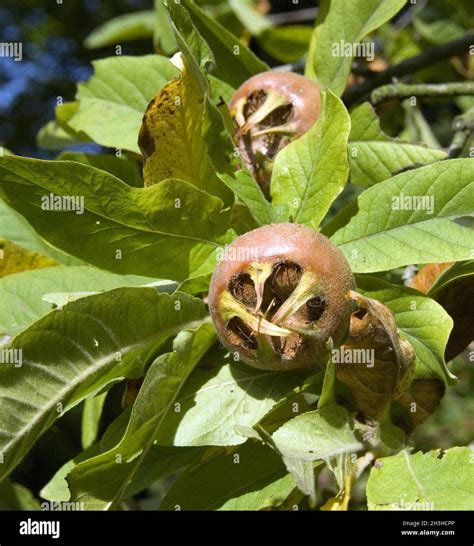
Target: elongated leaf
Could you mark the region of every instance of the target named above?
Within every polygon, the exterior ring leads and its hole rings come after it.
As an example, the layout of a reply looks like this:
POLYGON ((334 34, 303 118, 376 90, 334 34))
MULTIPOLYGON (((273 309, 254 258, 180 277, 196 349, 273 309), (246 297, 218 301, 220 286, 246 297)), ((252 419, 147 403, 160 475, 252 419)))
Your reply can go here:
POLYGON ((9 240, 28 250, 47 256, 60 263, 67 265, 80 265, 82 261, 60 251, 52 246, 39 235, 35 231, 25 218, 10 207, 0 198, 0 238, 9 240))
POLYGON ((407 0, 352 0, 348 2, 344 0, 331 0, 329 11, 322 24, 315 29, 316 37, 314 45, 311 49, 306 68, 306 75, 316 80, 323 85, 328 87, 337 95, 341 95, 344 90, 349 75, 352 62, 352 55, 346 53, 344 48, 348 46, 352 48, 357 45, 369 34, 393 17, 405 4, 407 0), (338 45, 341 51, 337 50, 338 45))
POLYGON ((438 277, 430 288, 428 293, 431 297, 435 297, 437 293, 445 289, 449 286, 456 283, 465 278, 472 278, 474 275, 474 260, 470 260, 462 263, 455 264, 444 272, 438 277))
POLYGON ((96 154, 91 154, 67 151, 59 155, 56 159, 64 161, 74 161, 94 167, 105 171, 113 175, 119 179, 134 187, 143 187, 143 180, 140 174, 138 163, 126 157, 118 157, 114 155, 96 154))
POLYGON ((221 350, 217 348, 204 357, 203 365, 194 371, 176 401, 179 405, 179 411, 170 413, 160 430, 157 440, 162 445, 195 446, 204 445, 236 445, 244 442, 245 438, 238 433, 236 427, 241 426, 252 427, 282 398, 290 391, 304 381, 305 374, 301 372, 263 372, 235 362, 221 350))
POLYGON ((184 66, 180 76, 166 85, 150 104, 144 116, 139 137, 139 145, 144 157, 143 173, 146 187, 168 178, 177 178, 188 182, 221 198, 227 203, 232 201, 232 194, 217 176, 208 155, 207 145, 202 135, 202 124, 206 98, 210 93, 209 83, 201 71, 213 64, 213 56, 206 43, 195 29, 186 10, 179 4, 171 2, 169 6, 179 46, 181 50, 184 66))
POLYGON ((219 455, 211 459, 197 468, 187 471, 181 475, 169 491, 160 507, 161 510, 250 510, 260 510, 279 506, 289 495, 295 487, 294 480, 287 472, 279 457, 272 450, 267 447, 248 442, 233 453, 219 455))
POLYGON ((474 232, 452 221, 458 217, 473 214, 474 162, 470 159, 456 159, 430 165, 400 174, 368 189, 358 197, 358 211, 345 226, 333 235, 332 240, 338 245, 349 261, 354 272, 370 272, 387 270, 413 263, 443 262, 469 259, 474 243, 474 232))
POLYGON ((25 487, 17 483, 14 483, 8 480, 4 480, 0 485, 0 510, 4 511, 11 510, 40 510, 40 504, 31 492, 25 487))
POLYGON ((270 20, 258 10, 256 2, 253 0, 229 0, 230 7, 245 28, 253 35, 259 35, 266 29, 270 28, 272 24, 270 20))
POLYGON ((232 239, 233 233, 227 232, 228 214, 221 214, 222 202, 183 181, 169 180, 148 188, 132 188, 106 172, 74 162, 53 162, 21 158, 0 158, 0 195, 14 208, 28 218, 37 231, 54 245, 99 267, 123 274, 134 274, 182 280, 191 276, 198 276, 212 271, 216 261, 216 249, 232 239), (48 200, 51 194, 58 196, 76 196, 83 198, 84 214, 79 214, 75 211, 42 210, 43 200, 48 200))
POLYGON ((114 508, 120 500, 129 482, 137 472, 169 414, 175 411, 175 403, 186 380, 203 355, 215 341, 215 331, 211 323, 206 323, 195 331, 182 331, 175 340, 174 352, 160 356, 150 368, 133 407, 129 423, 122 439, 114 448, 77 466, 68 476, 73 501, 84 502, 87 508, 104 509, 114 508), (119 459, 121 466, 116 466, 119 459))
POLYGON ((416 353, 415 370, 415 379, 440 379, 445 385, 454 383, 455 379, 446 366, 444 360, 445 347, 453 324, 449 316, 438 303, 417 291, 403 286, 393 285, 377 279, 364 276, 357 276, 358 291, 387 305, 394 314, 395 320, 401 335, 410 341, 416 353))
MULTIPOLYGON (((52 310, 53 306, 49 301, 48 295, 53 293, 57 296, 63 295, 66 302, 71 293, 81 293, 100 292, 120 287, 144 285, 150 283, 151 279, 147 277, 117 275, 89 267, 74 267, 56 267, 33 271, 9 276, 0 280, 0 300, 3 304, 0 308, 0 333, 13 336, 52 310)), ((163 283, 158 290, 170 292, 176 289, 177 285, 173 283, 163 283)))
POLYGON ((272 438, 277 448, 285 458, 306 461, 324 460, 345 453, 353 453, 359 451, 363 446, 352 430, 349 413, 342 406, 328 405, 318 410, 302 414, 289 421, 272 434, 272 438))
POLYGON ((293 63, 299 61, 307 52, 311 40, 312 30, 310 27, 302 25, 286 25, 284 26, 267 28, 259 35, 258 40, 260 46, 273 57, 278 60, 285 63, 293 63))
POLYGON ((77 135, 81 134, 75 131, 66 129, 59 124, 57 120, 53 120, 46 123, 39 131, 36 138, 37 146, 43 149, 53 151, 58 151, 67 148, 80 145, 91 140, 90 138, 82 139, 77 135))
POLYGON ((154 0, 155 22, 154 36, 153 38, 155 49, 168 55, 174 52, 177 48, 177 43, 173 31, 168 11, 163 2, 163 0, 154 0))
POLYGON ((239 86, 250 77, 260 72, 268 70, 268 66, 257 58, 250 50, 231 33, 191 0, 182 0, 181 3, 189 12, 191 19, 198 31, 208 44, 214 54, 216 65, 216 69, 214 75, 235 87, 239 86))
POLYGON ((82 447, 86 449, 92 445, 96 440, 98 435, 101 416, 107 393, 105 392, 91 398, 86 399, 84 403, 83 413, 82 417, 81 438, 82 447))
POLYGON ((196 326, 205 315, 205 309, 201 301, 184 294, 159 294, 152 288, 124 288, 78 300, 44 317, 14 339, 9 347, 3 350, 6 357, 0 367, 0 410, 2 417, 0 432, 0 450, 5 460, 0 469, 0 479, 6 476, 18 464, 40 435, 63 413, 87 397, 92 396, 113 382, 142 373, 145 366, 166 339, 183 329, 196 326), (13 356, 21 366, 15 367, 11 362, 13 356))
POLYGON ((120 44, 124 42, 139 39, 149 38, 153 36, 155 24, 155 15, 153 10, 139 12, 120 15, 109 20, 107 22, 93 30, 85 39, 84 44, 86 47, 92 49, 104 47, 110 45, 120 44))
POLYGON ((422 145, 413 144, 391 138, 381 131, 378 117, 370 103, 363 103, 351 113, 351 132, 349 138, 350 179, 352 183, 364 186, 371 186, 396 174, 405 169, 418 167, 444 159, 448 156, 445 151, 426 147, 422 145))
POLYGON ((328 90, 324 95, 323 106, 319 119, 310 131, 284 148, 276 157, 272 175, 271 188, 272 201, 275 205, 290 204, 290 218, 295 222, 305 224, 312 228, 317 229, 332 203, 344 188, 348 176, 347 141, 350 129, 350 119, 342 101, 328 90))
MULTIPOLYGON (((181 2, 168 2, 166 6, 170 14, 173 30, 179 47, 183 55, 184 62, 186 67, 189 72, 194 72, 193 77, 199 80, 199 68, 206 72, 212 70, 215 64, 214 56, 209 46, 197 29, 192 20, 189 13, 181 4, 181 2)), ((199 83, 204 84, 204 79, 201 75, 199 83)))
POLYGON ((271 441, 281 456, 288 470, 293 476, 299 488, 304 494, 309 496, 310 504, 315 505, 317 498, 315 483, 315 461, 328 460, 343 454, 355 453, 364 447, 354 433, 350 417, 347 411, 340 406, 332 405, 326 405, 317 410, 304 413, 290 420, 273 433, 271 441))
MULTIPOLYGON (((198 464, 207 448, 188 447, 190 448, 165 447, 153 445, 149 450, 142 463, 126 489, 124 497, 127 498, 143 490, 156 481, 171 475, 176 476, 191 464, 198 464)), ((82 462, 94 457, 111 449, 120 441, 124 434, 130 417, 130 411, 126 410, 117 419, 113 421, 104 434, 101 440, 82 452, 62 466, 42 489, 40 493, 42 498, 55 502, 65 502, 70 501, 71 495, 66 478, 69 473, 82 462)))
POLYGON ((69 126, 76 131, 83 131, 96 142, 104 146, 123 149, 139 153, 137 141, 142 117, 150 101, 167 82, 178 75, 178 71, 167 58, 153 55, 139 57, 119 56, 102 59, 93 63, 94 75, 87 83, 79 85, 76 98, 80 101, 78 111, 69 122, 69 126))
POLYGON ((445 451, 435 450, 424 453, 420 452, 412 454, 405 450, 395 456, 379 459, 377 466, 372 468, 367 485, 368 510, 474 510, 474 466, 472 462, 472 451, 466 447, 455 447, 445 451))
POLYGON ((454 325, 449 338, 445 353, 446 360, 451 360, 465 350, 474 337, 474 310, 471 303, 474 299, 474 260, 454 265, 437 278, 428 295, 436 300, 447 312, 453 321, 454 325))
POLYGON ((44 149, 55 151, 82 144, 91 141, 90 137, 82 131, 75 131, 69 125, 69 121, 77 111, 79 105, 78 101, 72 101, 59 104, 55 108, 55 120, 52 120, 42 127, 37 135, 37 142, 38 146, 44 149))

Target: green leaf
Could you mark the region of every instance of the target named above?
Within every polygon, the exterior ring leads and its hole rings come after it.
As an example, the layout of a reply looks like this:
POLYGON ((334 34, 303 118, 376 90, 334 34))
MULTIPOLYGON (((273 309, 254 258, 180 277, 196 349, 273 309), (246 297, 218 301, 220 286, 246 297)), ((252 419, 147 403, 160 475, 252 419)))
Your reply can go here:
POLYGON ((205 72, 210 71, 214 68, 215 62, 213 53, 206 42, 196 28, 187 10, 178 2, 171 1, 165 4, 170 14, 173 30, 175 34, 178 45, 183 55, 186 70, 191 73, 196 80, 199 79, 201 86, 205 85, 204 77, 199 72, 199 68, 205 72))
POLYGON ((123 42, 141 39, 149 38, 153 36, 155 24, 155 15, 153 10, 143 11, 116 16, 109 20, 92 31, 85 39, 84 44, 87 48, 92 49, 104 47, 111 45, 121 44, 123 42))
POLYGON ((353 47, 361 42, 369 34, 389 20, 405 5, 407 0, 350 0, 331 0, 329 11, 321 25, 315 27, 315 40, 309 56, 306 68, 306 75, 318 81, 321 85, 329 87, 339 97, 345 89, 352 62, 352 56, 345 54, 344 46, 349 45, 353 47), (335 50, 342 44, 342 51, 335 50))
POLYGON ((191 469, 182 474, 171 488, 160 506, 160 510, 174 510, 178 507, 182 510, 259 510, 280 506, 295 487, 294 479, 289 475, 277 454, 267 447, 253 443, 248 442, 233 453, 217 455, 195 469, 191 469))
POLYGON ((258 40, 259 45, 269 54, 274 58, 283 63, 293 63, 299 61, 307 52, 311 40, 312 30, 310 27, 302 25, 289 25, 286 26, 267 28, 259 35, 258 40))
POLYGON ((341 100, 328 90, 323 96, 323 107, 318 121, 307 133, 281 150, 274 163, 271 186, 272 203, 276 205, 288 204, 290 208, 290 218, 295 222, 305 224, 316 230, 333 202, 343 189, 347 180, 349 169, 347 154, 347 141, 350 129, 350 118, 341 100))
POLYGON ((119 56, 93 61, 94 74, 86 84, 79 84, 76 98, 80 101, 78 111, 69 122, 69 126, 76 131, 83 131, 97 143, 107 147, 123 149, 138 153, 140 152, 137 143, 138 135, 143 115, 150 101, 167 82, 178 75, 178 70, 167 58, 155 55, 137 57, 119 56))
POLYGON ((458 282, 463 279, 474 277, 474 260, 464 262, 455 264, 440 275, 435 281, 429 290, 428 294, 432 297, 436 297, 437 294, 451 285, 458 282))
MULTIPOLYGON (((90 267, 81 266, 71 267, 54 267, 29 271, 7 276, 0 279, 0 300, 3 304, 0 308, 0 334, 15 335, 52 310, 49 296, 54 294, 56 301, 62 297, 67 302, 73 292, 76 297, 81 294, 86 295, 91 292, 100 292, 121 287, 145 285, 152 280, 146 277, 117 275, 90 267)), ((161 291, 171 292, 176 288, 176 284, 170 282, 160 287, 161 291)))
POLYGON ((211 272, 215 266, 217 249, 231 240, 234 234, 227 231, 228 214, 221 212, 223 202, 183 181, 168 180, 148 188, 133 188, 104 171, 74 162, 48 161, 14 157, 0 158, 0 194, 9 205, 28 218, 38 233, 54 245, 99 267, 123 274, 133 274, 181 280, 211 272), (84 213, 42 209, 43 199, 48 199, 51 194, 59 196, 81 196, 84 200, 84 213), (61 230, 57 227, 61 220, 61 230))
POLYGON ((253 0, 229 0, 229 6, 242 24, 252 35, 257 36, 272 25, 271 21, 257 9, 256 2, 253 0))
POLYGON ((96 440, 98 436, 100 421, 105 400, 107 396, 107 391, 94 397, 86 399, 84 403, 82 418, 81 435, 81 441, 83 449, 86 449, 92 445, 96 440))
POLYGON ((154 0, 155 19, 154 40, 155 49, 168 55, 176 51, 177 47, 176 39, 174 35, 169 14, 163 3, 163 0, 154 0))
POLYGON ((188 11, 192 21, 200 34, 208 44, 214 55, 216 63, 215 76, 236 87, 237 87, 253 75, 263 71, 268 70, 268 66, 260 60, 241 42, 237 38, 202 9, 190 0, 182 0, 181 3, 188 11))
POLYGON ((71 101, 58 104, 55 109, 55 119, 49 122, 41 128, 37 135, 37 142, 38 146, 44 149, 55 151, 74 146, 80 145, 91 140, 88 135, 81 131, 75 131, 69 126, 69 122, 76 112, 79 106, 78 101, 71 101))
POLYGON ((263 372, 242 364, 234 363, 230 355, 225 355, 221 348, 216 348, 205 357, 201 366, 193 372, 176 401, 180 406, 180 412, 170 413, 161 428, 156 440, 163 445, 191 446, 210 445, 236 445, 246 441, 235 428, 239 426, 253 427, 282 398, 290 391, 304 381, 304 372, 263 372))
POLYGON ((219 104, 222 100, 228 103, 232 97, 235 91, 235 89, 231 86, 225 82, 211 75, 208 75, 209 82, 211 90, 211 99, 214 104, 219 104))
POLYGON ((362 193, 357 200, 358 211, 347 224, 335 233, 332 239, 346 256, 354 272, 364 273, 387 270, 414 263, 434 263, 469 259, 474 243, 474 232, 452 221, 456 218, 473 213, 471 196, 474 188, 474 162, 470 159, 456 159, 437 163, 406 172, 379 183, 362 193))
POLYGON ((8 206, 5 202, 0 199, 0 238, 9 240, 26 249, 49 257, 56 261, 65 265, 80 265, 82 261, 62 252, 52 246, 39 235, 23 216, 8 206))
POLYGON ((400 334, 411 343, 416 353, 415 370, 415 379, 440 379, 445 385, 453 383, 455 378, 446 367, 444 360, 445 347, 452 327, 452 320, 439 304, 427 296, 413 289, 403 286, 389 284, 384 281, 366 276, 357 276, 357 290, 367 296, 382 302, 393 312, 400 334))
POLYGON ((405 169, 418 167, 444 159, 448 156, 445 151, 424 146, 405 142, 391 138, 381 131, 379 119, 370 103, 364 103, 351 112, 351 120, 352 124, 349 142, 350 179, 352 183, 368 187, 387 179, 405 169))
POLYGON ((317 410, 304 413, 290 420, 273 433, 271 440, 277 450, 280 454, 288 470, 293 476, 299 488, 304 494, 309 496, 310 503, 314 506, 316 502, 315 475, 315 461, 328 460, 343 454, 353 453, 361 450, 363 446, 354 434, 349 413, 342 406, 332 405, 326 405, 317 410))
POLYGON ((195 331, 183 330, 175 339, 173 352, 161 355, 151 366, 132 409, 130 420, 124 435, 118 444, 112 449, 80 464, 69 474, 68 480, 74 501, 85 503, 88 509, 107 509, 114 508, 122 497, 129 482, 137 472, 168 418, 176 409, 176 403, 181 390, 189 375, 205 353, 215 342, 215 331, 212 323, 205 323, 195 331), (120 467, 116 464, 120 459, 120 467))
POLYGON ((435 450, 426 453, 418 452, 410 455, 406 449, 394 456, 383 458, 378 461, 378 465, 372 468, 367 485, 368 510, 474 510, 474 466, 472 462, 472 451, 467 447, 455 447, 445 451, 435 450))
MULTIPOLYGON (((185 448, 154 446, 150 449, 125 492, 124 497, 127 498, 140 492, 156 481, 171 476, 176 476, 192 463, 197 463, 205 453, 206 448, 185 448)), ((100 442, 94 444, 63 465, 43 488, 40 492, 41 497, 47 500, 55 502, 66 502, 70 500, 71 494, 68 486, 67 477, 78 464, 113 448, 121 439, 126 429, 130 416, 130 411, 126 410, 109 425, 100 442)))
POLYGON ((434 0, 417 12, 413 20, 413 27, 420 36, 429 43, 439 45, 462 37, 474 24, 474 16, 472 12, 472 7, 469 0, 434 0))
POLYGON ((25 487, 17 483, 14 483, 8 480, 4 480, 0 485, 0 510, 7 511, 40 510, 40 504, 31 492, 25 487))
POLYGON ((56 160, 69 161, 74 161, 100 169, 109 173, 133 187, 143 187, 143 180, 140 174, 138 163, 124 156, 118 157, 114 155, 96 154, 90 154, 79 152, 66 151, 60 154, 56 160))
POLYGON ((438 277, 433 285, 430 289, 428 295, 436 300, 446 311, 452 319, 454 323, 448 342, 445 353, 446 360, 452 360, 466 349, 474 337, 474 310, 471 305, 465 303, 473 301, 474 295, 474 260, 455 264, 438 277))
POLYGON ((349 413, 342 406, 328 405, 318 410, 304 413, 289 421, 272 434, 272 438, 276 447, 285 459, 294 459, 305 461, 325 460, 344 453, 355 453, 364 447, 353 432, 349 413))
POLYGON ((196 327, 206 314, 202 301, 183 294, 161 294, 152 288, 122 288, 75 301, 49 314, 16 337, 5 350, 7 355, 17 356, 21 367, 8 364, 0 366, 0 411, 2 415, 0 430, 0 450, 5 460, 0 469, 0 479, 8 475, 21 460, 42 433, 61 415, 89 396, 93 396, 115 382, 142 373, 145 366, 167 339, 183 329, 196 327))
POLYGON ((38 147, 46 150, 57 151, 67 148, 83 144, 91 140, 89 138, 83 139, 78 132, 62 127, 55 119, 46 123, 38 132, 36 140, 38 147))

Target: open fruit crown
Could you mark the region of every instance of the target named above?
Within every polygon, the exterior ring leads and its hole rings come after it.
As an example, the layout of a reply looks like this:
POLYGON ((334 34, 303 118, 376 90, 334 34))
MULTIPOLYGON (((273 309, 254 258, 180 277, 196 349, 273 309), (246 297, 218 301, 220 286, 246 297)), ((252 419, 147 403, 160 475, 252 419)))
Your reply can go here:
POLYGON ((320 115, 321 107, 320 86, 306 77, 294 73, 271 71, 259 74, 246 81, 234 94, 229 104, 229 110, 235 126, 234 138, 244 162, 257 181, 266 197, 270 196, 270 184, 273 162, 278 152, 290 142, 306 133, 314 124, 320 115))

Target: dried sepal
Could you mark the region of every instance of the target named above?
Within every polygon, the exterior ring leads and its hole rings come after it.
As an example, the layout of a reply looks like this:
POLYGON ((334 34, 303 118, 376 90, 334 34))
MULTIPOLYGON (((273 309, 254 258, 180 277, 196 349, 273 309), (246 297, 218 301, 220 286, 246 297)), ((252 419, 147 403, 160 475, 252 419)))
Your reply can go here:
POLYGON ((387 419, 391 403, 398 392, 407 388, 411 381, 414 365, 415 355, 411 344, 399 336, 394 317, 389 308, 380 302, 352 291, 351 296, 358 308, 351 316, 349 337, 343 346, 335 353, 337 378, 349 387, 357 407, 367 419, 387 419))
POLYGON ((445 386, 441 380, 435 379, 415 379, 408 389, 399 394, 398 401, 405 410, 404 414, 410 430, 421 424, 434 413, 445 393, 445 386))

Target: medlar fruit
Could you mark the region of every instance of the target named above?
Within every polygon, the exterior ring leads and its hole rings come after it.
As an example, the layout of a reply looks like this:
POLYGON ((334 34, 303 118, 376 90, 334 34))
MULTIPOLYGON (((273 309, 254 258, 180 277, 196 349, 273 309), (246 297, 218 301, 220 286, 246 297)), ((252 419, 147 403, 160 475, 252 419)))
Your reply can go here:
POLYGON ((210 311, 219 336, 224 346, 238 354, 240 359, 256 368, 271 370, 290 370, 298 368, 313 367, 327 362, 329 354, 329 338, 335 347, 344 342, 347 336, 352 306, 350 292, 354 285, 354 278, 345 257, 326 237, 303 225, 284 223, 268 225, 254 230, 239 237, 227 248, 219 261, 212 277, 208 299, 210 311))
POLYGON ((319 117, 321 108, 320 87, 313 81, 303 76, 289 72, 270 71, 256 75, 245 82, 234 94, 229 104, 229 110, 235 126, 235 140, 238 146, 243 160, 259 184, 264 194, 268 199, 270 192, 270 183, 273 161, 279 151, 285 146, 308 131, 319 117))

